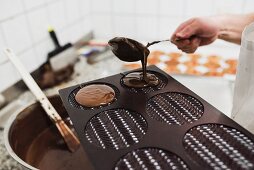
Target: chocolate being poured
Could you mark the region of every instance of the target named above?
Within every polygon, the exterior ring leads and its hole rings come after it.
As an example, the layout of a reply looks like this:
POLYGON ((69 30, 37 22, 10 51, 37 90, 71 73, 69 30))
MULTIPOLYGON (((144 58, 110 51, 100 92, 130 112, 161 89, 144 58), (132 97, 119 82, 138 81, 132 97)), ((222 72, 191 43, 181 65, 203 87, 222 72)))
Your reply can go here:
POLYGON ((132 62, 141 60, 142 66, 143 75, 142 76, 138 73, 133 75, 133 74, 129 76, 124 80, 124 84, 131 87, 138 87, 142 86, 143 87, 147 86, 158 85, 159 82, 158 79, 155 75, 151 74, 148 75, 146 70, 147 62, 147 58, 150 53, 148 47, 154 44, 161 42, 162 41, 155 41, 151 43, 148 43, 146 47, 142 44, 132 39, 127 38, 123 37, 116 37, 112 39, 107 43, 112 47, 112 51, 120 60, 128 62, 132 62), (156 80, 157 84, 154 83, 154 78, 156 77, 156 80), (149 83, 152 81, 153 83, 149 83))

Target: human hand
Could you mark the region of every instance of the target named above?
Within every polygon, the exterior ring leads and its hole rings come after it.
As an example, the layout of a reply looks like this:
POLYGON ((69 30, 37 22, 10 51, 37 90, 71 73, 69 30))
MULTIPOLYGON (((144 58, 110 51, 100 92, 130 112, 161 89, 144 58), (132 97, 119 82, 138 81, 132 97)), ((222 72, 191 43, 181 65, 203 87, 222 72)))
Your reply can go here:
POLYGON ((216 18, 211 17, 208 17, 204 18, 194 18, 190 19, 183 23, 178 27, 174 33, 171 38, 171 42, 175 44, 178 48, 179 49, 187 53, 191 53, 195 52, 198 47, 201 46, 210 44, 218 38, 219 30, 219 26, 217 22, 216 23, 216 18))

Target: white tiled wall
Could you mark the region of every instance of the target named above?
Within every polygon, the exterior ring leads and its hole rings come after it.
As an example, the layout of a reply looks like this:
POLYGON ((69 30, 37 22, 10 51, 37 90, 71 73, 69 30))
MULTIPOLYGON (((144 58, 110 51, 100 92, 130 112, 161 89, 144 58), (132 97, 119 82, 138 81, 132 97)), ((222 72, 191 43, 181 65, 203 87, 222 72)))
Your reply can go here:
POLYGON ((199 16, 206 16, 227 13, 241 13, 254 12, 254 0, 127 0, 92 0, 92 13, 94 16, 92 21, 92 25, 98 38, 108 38, 112 36, 126 36, 133 37, 139 40, 151 40, 168 38, 179 24, 190 17, 199 16), (101 7, 98 7, 98 3, 100 3, 101 7))
POLYGON ((4 90, 21 78, 15 69, 5 56, 2 51, 6 47, 10 47, 17 53, 19 57, 30 72, 37 68, 46 61, 47 53, 55 48, 52 43, 47 32, 47 29, 49 25, 54 27, 62 45, 68 42, 74 42, 91 30, 90 3, 91 0, 0 0, 0 78, 1 76, 0 85, 0 92, 4 90))
MULTIPOLYGON (((30 71, 35 69, 46 60, 47 53, 53 49, 53 45, 48 36, 47 31, 48 25, 52 25, 59 36, 60 43, 73 42, 92 29, 97 38, 108 39, 114 36, 125 36, 134 38, 140 40, 153 40, 169 38, 173 31, 180 23, 189 18, 195 16, 203 16, 227 13, 241 13, 254 12, 254 0, 0 0, 0 50, 7 46, 13 48, 18 54, 30 71)), ((1 79, 0 86, 0 92, 20 78, 5 56, 0 53, 0 75, 1 79)))

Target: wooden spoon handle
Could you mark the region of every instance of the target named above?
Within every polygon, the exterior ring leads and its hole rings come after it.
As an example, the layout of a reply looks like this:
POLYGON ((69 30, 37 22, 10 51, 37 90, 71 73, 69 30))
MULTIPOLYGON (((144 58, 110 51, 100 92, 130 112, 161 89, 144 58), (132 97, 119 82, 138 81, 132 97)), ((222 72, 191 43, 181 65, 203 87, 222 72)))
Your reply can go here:
POLYGON ((42 91, 38 85, 29 73, 25 68, 24 66, 13 52, 11 49, 5 49, 5 53, 9 59, 13 64, 19 72, 23 80, 28 87, 35 96, 40 103, 43 108, 52 121, 55 123, 58 129, 65 141, 70 150, 73 152, 77 149, 79 145, 79 141, 72 131, 70 129, 65 123, 52 105, 46 96, 42 91))

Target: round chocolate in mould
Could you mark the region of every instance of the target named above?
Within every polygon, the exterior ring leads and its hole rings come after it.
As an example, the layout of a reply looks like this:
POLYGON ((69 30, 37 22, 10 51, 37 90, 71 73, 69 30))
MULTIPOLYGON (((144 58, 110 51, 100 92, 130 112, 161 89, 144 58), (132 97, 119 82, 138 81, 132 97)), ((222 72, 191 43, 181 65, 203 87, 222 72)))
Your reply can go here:
POLYGON ((183 141, 183 145, 187 154, 189 155, 191 159, 206 169, 254 169, 254 141, 252 141, 244 134, 236 129, 224 125, 218 124, 204 124, 191 128, 185 135, 183 141))
POLYGON ((124 170, 135 169, 139 170, 143 169, 150 170, 158 169, 163 170, 168 170, 172 169, 172 170, 176 169, 181 170, 185 170, 189 169, 188 167, 182 159, 178 156, 173 153, 157 148, 141 148, 143 149, 138 149, 131 152, 130 152, 121 158, 117 163, 115 167, 115 170, 124 170))
POLYGON ((105 149, 113 149, 117 150, 122 148, 126 148, 134 144, 139 142, 142 137, 146 134, 147 130, 147 123, 141 114, 131 111, 124 109, 110 109, 112 110, 107 110, 100 113, 96 115, 92 118, 90 120, 87 124, 85 130, 85 134, 86 138, 90 143, 95 145, 98 147, 105 149))
MULTIPOLYGON (((121 85, 130 91, 134 93, 141 93, 139 92, 145 93, 149 93, 163 89, 166 85, 167 85, 168 81, 167 77, 160 73, 153 71, 149 71, 148 69, 147 73, 153 74, 158 78, 159 82, 159 84, 155 86, 149 86, 141 88, 139 88, 129 87, 123 84, 123 79, 122 81, 123 77, 121 80, 121 85)), ((136 71, 139 72, 141 73, 141 71, 136 71)), ((131 71, 130 73, 132 73, 131 71)))
POLYGON ((202 116, 204 112, 204 108, 201 102, 195 98, 187 94, 180 93, 176 92, 168 92, 166 93, 162 93, 154 96, 148 100, 146 107, 146 111, 147 113, 152 119, 169 124, 169 125, 174 124, 181 125, 194 122, 194 121, 198 120, 202 116))
POLYGON ((115 102, 120 94, 119 90, 118 89, 118 88, 113 85, 105 83, 93 83, 91 84, 81 84, 80 87, 77 88, 72 91, 69 95, 68 100, 71 106, 72 106, 79 109, 85 110, 92 109, 96 109, 108 106, 115 102), (106 105, 104 105, 97 107, 87 107, 79 104, 75 99, 76 94, 77 94, 80 89, 86 86, 93 85, 98 85, 96 84, 101 85, 106 85, 112 88, 115 92, 115 99, 111 102, 106 105))

